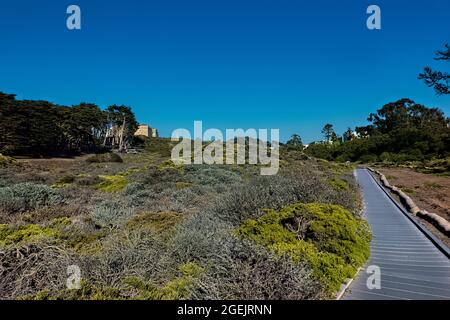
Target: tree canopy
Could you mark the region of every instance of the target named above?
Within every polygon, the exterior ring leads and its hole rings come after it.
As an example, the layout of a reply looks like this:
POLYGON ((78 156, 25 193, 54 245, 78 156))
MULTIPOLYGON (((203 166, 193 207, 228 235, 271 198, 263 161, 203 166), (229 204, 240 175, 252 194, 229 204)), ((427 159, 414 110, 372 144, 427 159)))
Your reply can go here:
POLYGON ((125 118, 126 127, 123 131, 123 139, 125 143, 129 136, 133 135, 137 124, 133 113, 129 107, 122 107, 113 106, 103 112, 96 104, 84 103, 70 107, 57 105, 47 101, 21 100, 16 100, 15 95, 0 92, 0 153, 15 155, 46 155, 56 153, 73 153, 95 151, 102 145, 111 126, 116 124, 120 129, 125 118))
POLYGON ((326 124, 321 131, 324 136, 325 140, 328 142, 332 141, 332 139, 335 133, 332 124, 326 124))
POLYGON ((293 134, 290 139, 290 140, 287 141, 286 146, 291 150, 303 150, 303 145, 301 137, 297 134, 293 134))
POLYGON ((368 118, 370 124, 364 127, 356 127, 356 134, 349 139, 351 132, 350 127, 344 135, 344 143, 322 144, 311 144, 306 151, 313 156, 330 160, 348 161, 399 160, 420 160, 433 157, 444 157, 450 154, 450 121, 439 108, 428 108, 409 99, 402 99, 383 106, 374 113, 370 114, 368 118))
MULTIPOLYGON (((434 70, 429 67, 425 67, 423 72, 419 74, 418 78, 424 81, 427 86, 434 88, 437 95, 443 95, 450 94, 450 74, 446 72, 438 71, 434 70)), ((444 50, 438 50, 434 59, 440 61, 446 61, 446 62, 450 61, 450 45, 446 44, 444 50)))

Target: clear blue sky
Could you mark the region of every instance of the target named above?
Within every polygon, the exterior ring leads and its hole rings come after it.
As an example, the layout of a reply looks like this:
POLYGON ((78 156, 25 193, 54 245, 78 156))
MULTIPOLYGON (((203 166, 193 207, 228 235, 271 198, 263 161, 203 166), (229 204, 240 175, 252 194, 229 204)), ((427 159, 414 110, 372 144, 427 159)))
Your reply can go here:
POLYGON ((114 103, 133 106, 139 121, 158 128, 162 136, 169 136, 175 128, 192 128, 194 120, 203 120, 204 127, 229 128, 279 128, 282 142, 294 133, 300 133, 305 143, 320 138, 323 125, 328 122, 333 123, 340 134, 349 126, 362 125, 369 114, 386 103, 405 97, 427 105, 439 107, 450 114, 450 97, 436 97, 433 91, 416 79, 425 64, 449 71, 450 63, 433 62, 434 52, 450 40, 450 0, 373 0, 310 0, 306 1, 266 0, 134 0, 12 1, 0 0, 0 91, 17 94, 19 99, 46 99, 59 104, 72 105, 83 101, 98 103, 102 108, 114 103), (369 31, 366 27, 366 7, 375 3, 382 8, 382 31, 369 31), (82 31, 66 30, 66 7, 71 4, 80 5, 82 12, 82 31))

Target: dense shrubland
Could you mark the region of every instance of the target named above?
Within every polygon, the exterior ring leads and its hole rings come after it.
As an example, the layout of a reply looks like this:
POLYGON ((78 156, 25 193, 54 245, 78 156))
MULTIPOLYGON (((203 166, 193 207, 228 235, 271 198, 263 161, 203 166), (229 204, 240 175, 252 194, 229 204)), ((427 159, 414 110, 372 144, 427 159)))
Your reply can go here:
POLYGON ((369 233, 359 215, 361 209, 358 191, 352 176, 352 167, 311 159, 292 149, 282 152, 282 168, 277 176, 267 177, 258 176, 259 168, 250 165, 216 166, 198 165, 178 166, 168 161, 165 153, 146 152, 134 155, 123 155, 123 162, 86 162, 84 157, 68 163, 23 162, 20 169, 13 166, 0 170, 0 298, 53 299, 309 299, 330 298, 345 278, 351 276, 367 257, 367 241, 369 233), (267 242, 266 234, 255 231, 274 227, 265 223, 269 214, 276 215, 285 214, 294 208, 308 208, 312 205, 311 215, 294 215, 288 224, 282 219, 275 223, 279 234, 288 235, 283 241, 267 242), (81 289, 66 290, 67 268, 70 264, 79 266, 82 274, 81 289), (301 220, 303 229, 298 231, 296 223, 301 220), (301 241, 307 244, 300 255, 301 241), (291 251, 282 246, 292 246, 291 251))

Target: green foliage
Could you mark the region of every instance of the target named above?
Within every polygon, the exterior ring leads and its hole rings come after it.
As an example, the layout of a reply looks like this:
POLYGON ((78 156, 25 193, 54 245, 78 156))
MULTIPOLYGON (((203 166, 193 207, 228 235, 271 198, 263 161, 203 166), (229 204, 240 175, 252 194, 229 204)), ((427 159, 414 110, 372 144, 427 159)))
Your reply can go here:
POLYGON ((146 282, 136 277, 129 277, 124 280, 125 283, 139 291, 139 299, 152 300, 177 300, 189 298, 190 291, 194 285, 194 281, 203 273, 203 269, 193 262, 182 264, 179 269, 181 274, 180 276, 166 283, 163 287, 159 287, 151 283, 146 282))
POLYGON ((330 144, 318 143, 311 144, 305 151, 310 155, 327 160, 373 162, 381 161, 397 163, 403 163, 407 161, 421 161, 435 157, 443 158, 450 153, 450 121, 441 110, 434 108, 427 108, 408 99, 402 99, 395 102, 386 104, 375 113, 370 114, 368 119, 372 124, 366 127, 356 128, 361 137, 348 140, 349 132, 344 143, 334 143, 330 144))
POLYGON ((75 176, 69 174, 69 175, 64 176, 61 178, 54 184, 51 187, 56 189, 63 188, 67 187, 75 181, 75 176))
MULTIPOLYGON (((437 95, 443 95, 450 94, 450 74, 446 72, 436 71, 429 67, 425 67, 424 72, 419 74, 418 79, 424 80, 425 84, 429 87, 434 88, 437 95)), ((435 60, 450 61, 450 45, 446 44, 444 50, 440 50, 436 52, 435 60)))
POLYGON ((315 143, 311 143, 305 150, 307 154, 317 158, 328 160, 332 160, 333 159, 333 155, 332 150, 333 152, 333 146, 327 143, 323 143, 317 142, 315 143))
POLYGON ((347 181, 344 180, 339 178, 334 178, 329 181, 329 183, 337 190, 348 190, 349 188, 347 181))
POLYGON ((62 230, 58 238, 63 241, 65 245, 71 248, 77 252, 81 254, 85 254, 89 255, 96 254, 102 251, 101 241, 107 236, 107 232, 102 230, 97 230, 92 232, 84 233, 79 230, 72 230, 62 230))
POLYGON ((188 182, 184 182, 180 181, 178 182, 176 182, 176 188, 180 190, 182 189, 189 188, 191 185, 192 187, 192 184, 188 182))
POLYGON ((63 176, 63 177, 59 179, 57 183, 64 184, 70 184, 74 182, 75 180, 75 176, 71 175, 70 173, 69 175, 63 176))
POLYGON ((181 164, 176 164, 171 160, 167 160, 163 162, 158 166, 159 170, 161 170, 174 169, 179 171, 183 171, 184 166, 181 164))
POLYGON ((295 134, 290 138, 291 139, 287 141, 286 146, 288 150, 303 150, 303 145, 302 140, 300 136, 296 134, 295 134))
POLYGON ((144 147, 146 151, 153 153, 157 153, 165 157, 170 157, 173 145, 173 144, 170 139, 164 138, 146 138, 144 143, 144 147))
POLYGON ((159 233, 166 232, 170 230, 180 222, 182 221, 184 215, 174 212, 145 212, 135 216, 127 222, 127 227, 131 229, 145 229, 154 232, 159 233))
POLYGON ((62 227, 70 226, 72 223, 72 222, 71 218, 67 217, 60 217, 52 220, 50 225, 55 228, 62 227))
POLYGON ((17 154, 32 155, 48 155, 56 153, 68 153, 93 152, 103 149, 103 143, 107 141, 105 134, 112 127, 117 128, 116 132, 124 133, 121 139, 121 148, 132 137, 137 127, 135 116, 130 107, 112 105, 104 112, 96 104, 84 103, 70 107, 56 105, 47 101, 16 100, 14 95, 7 94, 0 92, 0 153, 11 155, 17 154))
POLYGON ((79 186, 92 186, 97 185, 102 182, 102 179, 97 175, 78 175, 76 179, 76 184, 79 186))
POLYGON ((63 202, 62 196, 55 190, 45 185, 35 184, 27 182, 13 185, 14 186, 0 188, 0 208, 8 212, 14 212, 25 211, 60 204, 63 202))
POLYGON ((184 166, 185 180, 190 183, 197 185, 227 185, 235 183, 239 183, 242 179, 239 174, 234 171, 230 170, 230 167, 225 165, 187 165, 184 166))
POLYGON ((446 157, 448 158, 442 159, 432 159, 428 161, 426 161, 417 166, 416 165, 416 170, 423 173, 429 173, 441 175, 450 175, 450 158, 446 157))
POLYGON ((31 243, 47 238, 53 238, 59 236, 59 231, 54 228, 44 228, 38 225, 33 224, 22 226, 16 227, 12 227, 4 224, 0 224, 0 246, 16 245, 21 244, 26 244, 31 243))
POLYGON ((122 105, 113 105, 108 107, 106 111, 105 110, 107 121, 107 127, 113 129, 114 138, 110 141, 112 145, 117 144, 119 149, 119 151, 123 151, 126 144, 132 140, 133 140, 135 131, 137 130, 138 126, 135 116, 130 107, 122 105))
POLYGON ((9 167, 18 166, 19 164, 16 159, 3 155, 0 152, 0 168, 5 168, 9 167))
POLYGON ((95 184, 95 188, 99 190, 111 193, 115 193, 122 190, 127 186, 129 182, 127 179, 128 176, 145 171, 145 169, 131 168, 126 171, 118 173, 114 175, 99 175, 99 179, 100 178, 104 180, 96 185, 95 184))
POLYGON ((112 193, 118 192, 127 186, 128 182, 125 175, 118 174, 116 175, 100 175, 99 177, 105 181, 103 181, 96 185, 96 189, 107 192, 112 193))
POLYGON ((324 136, 326 142, 332 141, 332 138, 334 135, 335 134, 334 129, 332 124, 326 124, 321 131, 324 136))
POLYGON ((96 226, 103 228, 107 227, 111 228, 115 228, 119 227, 124 223, 126 219, 130 218, 134 212, 132 208, 126 207, 114 202, 105 202, 94 208, 91 217, 96 226))
POLYGON ((370 154, 365 154, 367 155, 362 155, 359 159, 360 162, 365 163, 373 163, 378 161, 378 157, 376 155, 370 154))
POLYGON ((83 103, 73 107, 59 106, 47 101, 16 100, 14 95, 10 95, 0 92, 0 152, 11 154, 41 155, 64 152, 91 151, 100 145, 101 136, 105 131, 106 120, 105 113, 94 104, 83 103))
POLYGON ((109 162, 122 163, 123 161, 123 159, 118 154, 114 153, 106 153, 102 154, 97 154, 90 157, 85 160, 89 163, 105 163, 109 162))
POLYGON ((298 203, 277 211, 268 209, 266 214, 257 220, 246 220, 236 231, 238 235, 258 243, 281 255, 289 255, 295 263, 306 262, 312 267, 313 273, 326 287, 330 294, 338 290, 345 280, 354 276, 358 267, 362 266, 369 256, 370 233, 366 221, 354 217, 346 210, 340 206, 315 203, 306 204, 298 203))
POLYGON ((353 140, 355 137, 352 129, 350 128, 348 128, 347 131, 344 132, 343 137, 343 142, 347 142, 353 140))
POLYGON ((116 288, 108 287, 102 287, 96 286, 82 279, 80 285, 80 289, 67 289, 61 290, 55 293, 52 293, 46 290, 36 293, 38 294, 21 297, 21 299, 26 300, 122 300, 126 297, 122 297, 120 289, 116 288))

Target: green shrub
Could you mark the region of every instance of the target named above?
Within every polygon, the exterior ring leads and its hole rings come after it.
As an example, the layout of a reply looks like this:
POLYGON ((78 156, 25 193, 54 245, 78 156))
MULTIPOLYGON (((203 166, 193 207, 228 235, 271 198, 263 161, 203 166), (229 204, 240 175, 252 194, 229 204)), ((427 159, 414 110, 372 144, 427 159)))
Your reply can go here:
POLYGON ((349 188, 347 181, 338 178, 334 178, 329 181, 330 185, 334 187, 337 190, 348 190, 349 188))
POLYGON ((102 251, 101 241, 107 236, 107 232, 103 230, 87 233, 82 233, 78 230, 65 230, 61 232, 58 238, 64 241, 64 244, 79 253, 84 254, 96 254, 102 251))
POLYGON ((320 143, 313 143, 308 146, 305 150, 306 153, 314 157, 328 160, 332 160, 332 155, 333 145, 331 145, 327 143, 322 143, 318 142, 320 143))
POLYGON ((181 164, 176 164, 171 160, 167 160, 163 162, 158 166, 159 170, 161 170, 174 169, 179 171, 183 171, 183 167, 185 167, 181 164))
POLYGON ((99 177, 104 180, 96 185, 96 189, 112 193, 117 192, 121 190, 126 187, 128 183, 126 179, 126 176, 118 174, 119 175, 113 175, 109 176, 105 175, 100 175, 99 177))
POLYGON ((148 230, 154 232, 159 233, 169 231, 181 221, 184 215, 174 212, 146 212, 135 216, 127 222, 127 227, 133 229, 137 229, 139 228, 148 230))
POLYGON ((21 299, 26 300, 121 300, 125 298, 121 294, 120 289, 109 287, 102 287, 96 286, 82 279, 80 285, 80 289, 66 289, 60 290, 55 293, 50 292, 46 290, 41 291, 34 295, 29 295, 21 297, 21 299))
POLYGON ((97 154, 90 157, 85 160, 89 163, 99 163, 112 162, 121 163, 124 161, 123 160, 118 154, 114 153, 107 153, 103 154, 97 154))
POLYGON ((300 171, 284 175, 280 175, 269 177, 256 177, 248 184, 234 188, 230 191, 224 194, 211 204, 211 209, 216 217, 232 223, 237 226, 247 219, 254 219, 260 217, 264 208, 279 209, 290 204, 298 202, 315 202, 339 204, 353 213, 358 214, 359 206, 354 194, 348 190, 343 191, 339 191, 332 187, 318 175, 306 170, 298 170, 300 171))
POLYGON ((4 246, 7 245, 14 245, 27 243, 31 243, 47 238, 57 237, 59 234, 58 230, 51 228, 44 228, 38 225, 32 224, 23 226, 15 227, 11 227, 7 225, 0 224, 0 245, 4 246))
POLYGON ((62 196, 55 190, 45 185, 36 184, 25 182, 8 187, 0 188, 0 209, 10 212, 15 212, 31 210, 60 204, 63 202, 62 196))
POLYGON ((243 181, 239 174, 231 170, 229 166, 211 165, 187 165, 184 170, 185 174, 185 179, 189 182, 198 185, 229 185, 235 183, 239 183, 243 181))
POLYGON ((161 288, 151 283, 147 283, 136 277, 130 277, 125 279, 125 283, 134 288, 139 290, 140 294, 139 299, 156 300, 174 300, 187 299, 194 284, 194 280, 202 274, 204 270, 196 264, 191 262, 181 265, 179 269, 181 274, 180 276, 168 282, 161 288))
POLYGON ((57 183, 60 184, 69 184, 74 182, 75 180, 75 176, 68 174, 70 175, 63 176, 63 177, 59 179, 57 183))
POLYGON ((128 208, 114 202, 104 202, 93 210, 91 217, 94 223, 99 227, 111 227, 113 228, 121 226, 126 220, 132 216, 134 212, 132 208, 128 208))
POLYGON ((378 159, 377 155, 373 154, 367 154, 362 156, 358 159, 363 163, 373 163, 378 161, 378 159))
POLYGON ((153 153, 157 153, 161 155, 161 156, 170 157, 173 145, 173 144, 170 139, 158 138, 146 138, 144 144, 145 142, 145 148, 148 152, 153 153))
POLYGON ((448 158, 442 159, 433 159, 428 161, 424 161, 421 165, 416 168, 417 171, 423 173, 429 173, 447 176, 450 175, 450 158, 446 157, 448 158))
POLYGON ((89 176, 91 175, 85 175, 78 177, 76 180, 76 184, 80 186, 90 186, 97 185, 102 182, 102 179, 97 175, 89 176))
POLYGON ((66 188, 67 187, 75 181, 75 176, 71 175, 66 175, 59 179, 56 183, 52 185, 52 188, 56 188, 57 189, 62 188, 66 188))
POLYGON ((51 220, 51 223, 50 223, 52 227, 62 227, 69 226, 73 223, 72 222, 71 218, 67 217, 59 217, 51 220))
POLYGON ((189 188, 192 184, 188 182, 184 182, 180 181, 178 182, 176 182, 176 188, 179 190, 187 188, 189 188))
POLYGON ((336 292, 345 280, 354 276, 358 267, 362 266, 369 256, 369 250, 370 235, 368 226, 365 220, 355 218, 352 214, 340 206, 314 203, 306 204, 299 203, 286 207, 279 211, 270 210, 258 220, 247 220, 237 230, 238 235, 261 244, 278 254, 290 256, 294 262, 305 262, 311 266, 314 274, 325 286, 329 294, 336 292))
POLYGON ((123 189, 127 186, 129 182, 127 179, 127 177, 133 174, 140 173, 144 171, 144 169, 136 168, 131 168, 124 172, 121 172, 114 175, 100 175, 99 177, 104 180, 95 186, 96 189, 112 193, 117 192, 123 189))
POLYGON ((8 156, 5 156, 0 153, 0 168, 4 168, 12 166, 18 166, 19 164, 16 159, 13 158, 8 156))

